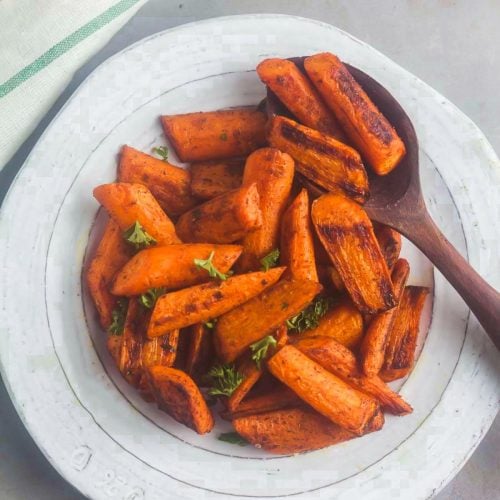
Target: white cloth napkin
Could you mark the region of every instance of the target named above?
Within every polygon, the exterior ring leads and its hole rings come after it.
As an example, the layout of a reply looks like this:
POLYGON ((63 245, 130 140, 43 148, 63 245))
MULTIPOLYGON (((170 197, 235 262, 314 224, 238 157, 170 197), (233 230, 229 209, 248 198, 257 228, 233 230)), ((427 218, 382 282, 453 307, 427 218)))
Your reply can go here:
POLYGON ((0 0, 0 170, 30 134, 70 81, 75 71, 91 56, 104 46, 146 0, 0 0))

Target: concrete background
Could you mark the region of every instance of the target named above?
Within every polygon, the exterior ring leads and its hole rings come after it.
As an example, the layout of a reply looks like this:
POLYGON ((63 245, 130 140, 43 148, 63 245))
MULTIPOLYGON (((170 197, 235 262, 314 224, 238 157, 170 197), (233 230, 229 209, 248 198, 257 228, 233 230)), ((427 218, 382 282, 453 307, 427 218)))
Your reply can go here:
MULTIPOLYGON (((9 163, 0 176, 0 202, 11 181, 40 134, 81 80, 106 58, 131 43, 154 32, 195 20, 232 14, 266 12, 291 14, 318 19, 336 26, 367 42, 428 83, 448 98, 473 119, 484 132, 496 150, 500 155, 500 121, 497 116, 500 109, 500 29, 500 0, 311 0, 307 1, 299 0, 150 0, 106 47, 77 72, 73 81, 32 135, 9 163)), ((40 452, 22 425, 3 386, 0 382, 0 498, 7 500, 57 500, 61 499, 78 500, 84 498, 57 475, 40 452)), ((450 484, 437 496, 437 500, 500 500, 500 418, 497 418, 490 431, 462 470, 450 484)))

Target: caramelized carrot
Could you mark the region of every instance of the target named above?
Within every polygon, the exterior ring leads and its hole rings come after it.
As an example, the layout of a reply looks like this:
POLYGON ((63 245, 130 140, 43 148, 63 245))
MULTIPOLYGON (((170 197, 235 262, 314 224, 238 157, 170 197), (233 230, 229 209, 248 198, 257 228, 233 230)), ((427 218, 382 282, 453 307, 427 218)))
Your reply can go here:
POLYGON ((159 407, 166 412, 173 418, 179 422, 194 430, 199 434, 204 434, 211 431, 214 425, 214 421, 211 413, 199 389, 191 378, 185 373, 177 369, 163 366, 152 366, 147 371, 152 389, 159 407))
POLYGON ((222 273, 227 273, 241 253, 241 246, 235 245, 189 244, 147 248, 135 254, 115 276, 112 287, 112 293, 116 295, 130 296, 139 295, 152 288, 164 288, 168 290, 183 288, 196 284, 209 281, 210 277, 206 270, 198 268, 195 264, 195 259, 207 260, 213 252, 213 265, 222 273))
POLYGON ((140 184, 118 183, 99 185, 93 192, 94 196, 105 208, 109 214, 119 225, 122 231, 129 229, 137 221, 151 237, 155 238, 157 245, 166 245, 180 242, 175 232, 174 225, 162 209, 147 187, 140 184))
POLYGON ((211 360, 213 356, 212 336, 211 333, 203 323, 199 323, 189 327, 190 338, 186 361, 184 369, 194 380, 197 380, 208 371, 211 360))
POLYGON ((130 250, 123 239, 121 231, 119 227, 113 220, 109 220, 106 225, 105 230, 101 239, 94 257, 91 262, 86 274, 86 278, 90 293, 99 315, 101 325, 105 330, 109 327, 112 321, 112 312, 116 305, 116 298, 110 293, 110 285, 115 275, 123 265, 127 262, 130 257, 130 250))
POLYGON ((252 108, 241 108, 237 109, 182 114, 178 115, 162 116, 161 119, 165 134, 181 161, 188 162, 215 160, 232 157, 245 156, 265 143, 265 130, 266 118, 263 113, 252 108))
POLYGON ((262 225, 245 236, 243 240, 243 252, 237 267, 244 271, 255 270, 261 267, 260 260, 278 246, 279 239, 280 221, 291 191, 294 173, 294 161, 289 155, 273 148, 263 148, 253 152, 247 159, 244 172, 243 181, 244 186, 256 185, 260 201, 259 205, 262 215, 262 225))
POLYGON ((177 222, 176 230, 181 239, 186 242, 231 243, 244 238, 246 234, 259 228, 263 223, 258 190, 255 183, 226 193, 205 203, 182 215, 177 222))
POLYGON ((276 116, 272 119, 268 138, 270 145, 292 156, 296 162, 296 170, 321 187, 329 191, 346 195, 361 203, 367 200, 368 194, 368 178, 359 154, 352 148, 337 140, 320 132, 301 125, 287 118, 280 116, 276 116))
POLYGON ((218 196, 241 186, 243 176, 244 160, 240 158, 217 161, 195 163, 190 166, 191 180, 191 191, 192 195, 205 200, 214 198, 218 196))
POLYGON ((377 376, 368 377, 363 375, 357 368, 357 362, 353 353, 333 338, 329 337, 300 337, 293 345, 303 353, 327 370, 339 377, 351 386, 364 393, 375 398, 379 401, 383 408, 397 415, 402 415, 410 413, 413 411, 410 405, 404 401, 402 397, 393 391, 377 376))
POLYGON ((416 286, 407 286, 404 290, 401 301, 390 331, 388 337, 386 348, 385 359, 383 369, 380 373, 381 378, 386 381, 394 380, 406 376, 413 366, 419 329, 420 318, 426 298, 429 292, 429 288, 416 286))
POLYGON ((321 290, 321 286, 318 282, 306 281, 294 281, 282 280, 271 288, 238 307, 233 309, 220 317, 216 325, 214 339, 216 351, 223 362, 232 362, 252 344, 275 330, 288 319, 302 311, 321 290))
POLYGON ((281 229, 280 262, 288 268, 284 276, 292 279, 318 281, 318 275, 316 267, 313 238, 312 235, 312 225, 310 221, 309 202, 307 191, 303 188, 299 194, 288 208, 284 214, 281 223, 281 229))
POLYGON ((327 418, 347 430, 357 435, 364 434, 379 409, 377 402, 367 395, 356 390, 312 360, 291 345, 287 345, 277 352, 268 362, 268 368, 273 375, 290 388, 302 399, 327 418))
POLYGON ((235 276, 221 282, 215 281, 169 293, 159 298, 154 308, 147 334, 149 338, 153 338, 171 330, 210 320, 216 318, 257 295, 277 281, 283 272, 285 268, 275 268, 265 272, 258 272, 235 276))
POLYGON ((285 59, 272 58, 263 60, 257 67, 257 73, 264 84, 268 86, 285 106, 297 117, 298 121, 309 127, 334 137, 340 140, 344 140, 344 135, 335 117, 325 104, 311 83, 307 78, 293 62, 285 59))
POLYGON ((313 202, 311 214, 316 231, 332 262, 339 273, 348 292, 354 302, 361 312, 371 314, 387 310, 395 306, 396 302, 388 268, 374 234, 372 224, 365 212, 359 205, 345 197, 327 193, 313 202))
POLYGON ((191 175, 189 171, 139 151, 126 145, 122 147, 118 169, 118 182, 142 184, 148 188, 166 213, 170 216, 178 216, 195 206, 198 201, 191 195, 190 182, 191 175))
POLYGON ((237 366, 237 370, 244 378, 229 398, 227 404, 227 409, 230 413, 236 411, 242 401, 262 375, 262 368, 257 367, 256 363, 252 360, 250 356, 246 356, 237 366))
MULTIPOLYGON (((360 349, 361 359, 361 365, 364 373, 368 376, 377 375, 382 367, 384 361, 386 344, 389 333, 398 309, 398 305, 392 309, 378 314, 373 317, 362 341, 360 349)), ((410 271, 409 263, 404 259, 399 259, 394 266, 391 276, 396 300, 400 303, 410 271)))
POLYGON ((404 144, 394 129, 349 72, 339 58, 330 53, 321 53, 306 58, 304 64, 307 74, 339 121, 350 140, 354 143, 378 175, 386 175, 396 167, 406 152, 404 144))
POLYGON ((363 319, 361 314, 351 300, 346 298, 341 300, 336 304, 332 306, 320 320, 318 324, 315 328, 304 332, 300 335, 304 337, 326 336, 335 339, 336 341, 349 348, 354 348, 359 342, 363 335, 364 331, 363 319))
POLYGON ((383 224, 373 222, 373 229, 383 255, 386 261, 388 268, 391 269, 399 258, 402 246, 402 241, 400 233, 389 227, 383 224))

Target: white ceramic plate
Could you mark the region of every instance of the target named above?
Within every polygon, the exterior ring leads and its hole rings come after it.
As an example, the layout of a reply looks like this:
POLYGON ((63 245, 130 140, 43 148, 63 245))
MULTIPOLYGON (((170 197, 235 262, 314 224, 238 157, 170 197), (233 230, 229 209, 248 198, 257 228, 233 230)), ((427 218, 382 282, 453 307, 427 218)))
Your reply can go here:
MULTIPOLYGON (((124 142, 146 151, 163 141, 158 115, 257 103, 265 93, 253 69, 260 60, 269 56, 289 57, 329 50, 373 76, 394 94, 413 120, 420 142, 420 157, 424 191, 432 213, 452 242, 493 285, 499 286, 498 246, 499 218, 494 196, 500 170, 498 159, 477 127, 439 94, 369 46, 334 27, 311 20, 278 15, 251 15, 215 19, 184 26, 146 38, 105 62, 78 89, 40 139, 14 183, 3 205, 0 222, 0 275, 2 318, 0 325, 0 355, 2 375, 21 418, 43 452, 60 473, 86 495, 93 498, 145 499, 282 498, 427 498, 440 489, 462 465, 487 430, 498 408, 498 377, 494 365, 496 354, 461 300, 424 257, 406 241, 404 253, 412 263, 412 282, 434 287, 433 318, 428 338, 414 370, 400 390, 416 411, 405 418, 390 418, 381 432, 317 452, 289 457, 274 457, 254 449, 235 446, 216 440, 217 432, 201 438, 140 399, 117 374, 104 347, 103 338, 81 285, 80 275, 97 206, 90 193, 94 186, 114 179, 117 153, 124 142)), ((431 318, 430 300, 423 321, 424 331, 431 318)))

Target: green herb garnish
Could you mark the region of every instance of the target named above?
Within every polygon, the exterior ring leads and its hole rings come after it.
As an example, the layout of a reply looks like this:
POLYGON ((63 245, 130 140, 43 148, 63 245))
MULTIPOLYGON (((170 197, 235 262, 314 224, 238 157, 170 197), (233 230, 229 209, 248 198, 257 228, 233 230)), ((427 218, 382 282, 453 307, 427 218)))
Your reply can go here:
POLYGON ((218 440, 226 442, 240 446, 245 446, 249 444, 245 439, 235 432, 226 432, 228 433, 223 433, 218 436, 218 440))
POLYGON ((140 295, 139 299, 139 303, 143 306, 148 309, 152 309, 156 303, 157 299, 162 295, 165 294, 165 290, 164 286, 159 288, 151 288, 146 292, 140 295))
POLYGON ((223 365, 216 365, 209 371, 207 375, 210 379, 212 383, 212 386, 207 393, 212 396, 231 396, 232 394, 241 383, 243 381, 243 377, 236 369, 233 365, 225 364, 223 365))
POLYGON ((252 359, 256 364, 258 369, 261 370, 261 364, 262 360, 266 358, 268 351, 269 347, 276 347, 277 343, 276 339, 272 335, 268 335, 262 339, 250 345, 250 348, 252 352, 252 359))
POLYGON ((262 266, 262 270, 264 271, 268 271, 269 269, 277 266, 279 257, 280 257, 280 253, 279 249, 276 248, 269 253, 260 260, 260 262, 262 266))
POLYGON ((154 153, 161 157, 163 161, 167 161, 168 159, 169 150, 168 147, 164 146, 159 146, 161 147, 153 147, 152 150, 154 153))
POLYGON ((227 141, 228 137, 226 132, 225 131, 221 133, 219 137, 222 141, 227 141))
POLYGON ((210 277, 217 278, 224 281, 234 273, 229 270, 226 274, 219 272, 215 266, 214 266, 212 261, 215 253, 213 250, 210 254, 208 259, 194 259, 194 263, 197 268, 206 270, 209 274, 210 277))
POLYGON ((123 334, 125 323, 128 305, 128 301, 125 299, 119 299, 116 306, 111 313, 112 321, 108 328, 108 333, 111 335, 119 336, 123 334))
POLYGON ((209 329, 214 329, 216 324, 218 320, 219 319, 215 318, 205 322, 204 325, 209 329))
POLYGON ((295 316, 286 321, 289 333, 300 333, 317 327, 321 318, 327 313, 332 304, 331 299, 323 297, 318 297, 305 309, 295 316))
POLYGON ((141 250, 157 243, 156 239, 147 233, 139 222, 135 220, 135 223, 124 232, 123 235, 124 239, 130 244, 137 250, 141 250))

